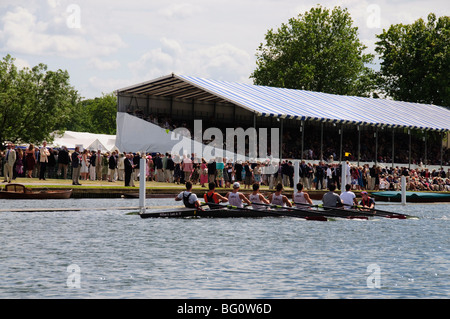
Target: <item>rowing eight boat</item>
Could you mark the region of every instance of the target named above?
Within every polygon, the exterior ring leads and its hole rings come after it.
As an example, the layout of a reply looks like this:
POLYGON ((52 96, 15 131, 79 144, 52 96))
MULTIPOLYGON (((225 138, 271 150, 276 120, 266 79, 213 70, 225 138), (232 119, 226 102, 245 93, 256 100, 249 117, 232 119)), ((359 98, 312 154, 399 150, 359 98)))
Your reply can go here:
POLYGON ((324 221, 332 220, 337 217, 342 218, 350 218, 369 219, 365 216, 358 216, 347 213, 343 214, 342 212, 330 210, 328 211, 324 211, 293 209, 272 209, 260 210, 245 208, 239 208, 231 206, 217 205, 211 205, 212 209, 199 210, 195 208, 184 208, 155 210, 149 211, 140 214, 140 218, 194 218, 252 218, 277 217, 284 217, 299 218, 307 220, 324 221))
POLYGON ((310 205, 310 207, 301 208, 293 207, 281 207, 276 205, 268 204, 253 203, 253 205, 259 205, 268 206, 263 210, 252 209, 247 207, 243 208, 239 208, 234 206, 209 203, 202 205, 209 206, 209 209, 183 208, 154 210, 139 214, 143 218, 187 218, 191 217, 202 218, 252 218, 275 217, 286 217, 301 218, 306 220, 327 221, 334 218, 357 219, 367 219, 375 217, 396 218, 403 219, 415 217, 413 216, 399 214, 378 210, 375 212, 368 210, 360 210, 336 208, 325 207, 318 205, 310 205))

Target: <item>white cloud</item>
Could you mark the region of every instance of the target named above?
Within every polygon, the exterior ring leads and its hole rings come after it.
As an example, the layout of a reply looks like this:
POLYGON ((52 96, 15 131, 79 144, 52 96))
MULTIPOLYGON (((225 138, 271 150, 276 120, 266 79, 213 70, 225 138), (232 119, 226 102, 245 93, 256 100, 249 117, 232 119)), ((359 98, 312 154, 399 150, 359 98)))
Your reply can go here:
POLYGON ((111 54, 115 52, 120 48, 125 47, 125 44, 119 35, 105 33, 100 30, 88 34, 81 32, 77 32, 69 29, 66 25, 62 25, 66 21, 60 17, 58 18, 53 17, 43 21, 39 20, 33 12, 23 7, 16 7, 13 11, 9 11, 0 19, 3 27, 0 33, 1 45, 2 51, 34 55, 51 55, 60 56, 68 58, 86 58, 94 56, 103 56, 111 54), (55 34, 53 30, 58 30, 59 32, 55 34))
POLYGON ((134 84, 138 82, 132 82, 128 79, 103 78, 97 77, 98 76, 93 76, 88 79, 87 83, 83 83, 83 89, 95 89, 96 92, 101 92, 95 96, 100 96, 102 92, 106 94, 112 92, 120 88, 126 87, 134 84))
MULTIPOLYGON (((267 30, 278 27, 289 19, 316 6, 317 0, 261 0, 257 2, 248 0, 173 0, 169 2, 162 0, 143 1, 131 0, 124 2, 105 0, 85 1, 59 0, 0 0, 0 51, 4 55, 11 54, 21 66, 35 65, 42 62, 53 68, 67 69, 71 77, 71 82, 84 96, 91 97, 139 82, 174 73, 240 82, 250 82, 248 77, 255 68, 255 53, 267 30)), ((401 23, 410 23, 433 12, 440 16, 449 14, 450 2, 439 0, 327 0, 319 2, 325 7, 331 9, 337 5, 348 9, 359 31, 360 40, 368 46, 368 52, 373 52, 377 35, 392 24, 401 23), (380 29, 367 22, 374 17, 368 9, 371 5, 379 9, 380 29)))
POLYGON ((174 3, 167 7, 161 8, 163 9, 158 10, 158 13, 162 15, 161 16, 172 19, 185 19, 190 17, 201 12, 202 11, 201 7, 192 4, 186 3, 174 3))
POLYGON ((253 63, 251 56, 245 51, 238 48, 228 43, 224 43, 191 50, 181 43, 172 39, 163 38, 160 41, 161 46, 145 53, 137 60, 128 64, 130 71, 136 78, 140 78, 144 81, 157 77, 169 74, 173 72, 181 74, 202 76, 216 79, 233 80, 242 80, 247 82, 253 63))
POLYGON ((117 69, 121 66, 120 62, 116 60, 108 61, 101 59, 97 57, 93 57, 95 58, 91 58, 88 62, 88 66, 96 69, 102 71, 113 70, 117 69))

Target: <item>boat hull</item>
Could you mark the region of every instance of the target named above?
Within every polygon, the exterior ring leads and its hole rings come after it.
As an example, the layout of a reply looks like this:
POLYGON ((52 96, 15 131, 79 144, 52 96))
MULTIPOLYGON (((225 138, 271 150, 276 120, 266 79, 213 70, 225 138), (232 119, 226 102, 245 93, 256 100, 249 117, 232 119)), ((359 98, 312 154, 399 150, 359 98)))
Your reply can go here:
POLYGON ((7 184, 4 190, 0 191, 0 199, 66 199, 70 198, 72 194, 72 190, 54 190, 34 191, 25 187, 24 185, 20 184, 7 184))
MULTIPOLYGON (((450 202, 450 194, 441 193, 423 192, 405 192, 407 202, 422 203, 445 202, 450 202)), ((376 201, 391 202, 401 202, 402 198, 401 192, 393 191, 385 191, 383 192, 376 192, 372 193, 376 201)))
POLYGON ((67 199, 71 197, 72 193, 72 191, 56 191, 42 192, 24 193, 6 192, 2 191, 4 192, 0 192, 0 199, 67 199))
POLYGON ((206 210, 200 211, 196 209, 182 209, 175 210, 158 210, 144 213, 140 214, 141 218, 184 218, 189 217, 212 218, 258 218, 280 216, 276 214, 270 213, 266 211, 229 209, 216 209, 206 210))
POLYGON ((306 210, 302 211, 298 210, 262 210, 240 209, 230 209, 226 208, 216 209, 206 209, 202 211, 195 209, 182 208, 175 210, 171 209, 148 211, 150 212, 141 213, 140 217, 145 219, 148 218, 205 218, 254 218, 277 217, 284 217, 301 218, 307 220, 312 220, 325 221, 334 218, 361 219, 368 219, 368 216, 361 216, 355 213, 338 211, 326 211, 306 210))

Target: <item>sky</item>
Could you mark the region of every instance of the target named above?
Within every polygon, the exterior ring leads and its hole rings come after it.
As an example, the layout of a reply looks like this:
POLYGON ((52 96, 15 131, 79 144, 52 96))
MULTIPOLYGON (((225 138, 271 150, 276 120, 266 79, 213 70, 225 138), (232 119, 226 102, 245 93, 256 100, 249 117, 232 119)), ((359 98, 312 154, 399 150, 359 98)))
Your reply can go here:
POLYGON ((291 18, 303 13, 318 5, 331 9, 337 6, 347 8, 359 32, 359 38, 368 47, 366 52, 374 53, 376 36, 393 24, 401 23, 408 24, 420 18, 424 19, 432 12, 439 16, 450 15, 450 0, 338 0, 330 1, 308 0, 176 0, 169 1, 151 0, 144 1, 130 0, 125 1, 105 0, 0 0, 0 59, 10 53, 19 68, 32 67, 40 63, 46 64, 50 70, 68 70, 71 82, 83 98, 95 98, 124 87, 151 80, 171 73, 244 83, 253 83, 249 76, 256 67, 256 55, 257 49, 269 29, 276 29, 291 18))

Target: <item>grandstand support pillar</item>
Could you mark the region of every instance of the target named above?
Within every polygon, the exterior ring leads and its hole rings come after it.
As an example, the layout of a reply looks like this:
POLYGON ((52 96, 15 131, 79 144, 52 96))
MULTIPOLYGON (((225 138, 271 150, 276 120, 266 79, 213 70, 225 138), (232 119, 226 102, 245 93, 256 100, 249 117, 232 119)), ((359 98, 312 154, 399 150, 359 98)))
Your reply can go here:
POLYGON ((392 168, 394 168, 394 164, 395 152, 394 141, 395 143, 395 131, 393 127, 392 130, 392 168))
POLYGON ((342 123, 340 130, 340 159, 342 162, 343 154, 343 132, 344 126, 342 123))
POLYGON ((375 165, 379 164, 378 163, 378 127, 376 127, 375 130, 375 135, 374 133, 375 137, 375 165))
POLYGON ((280 121, 280 146, 279 144, 280 150, 280 165, 283 157, 282 151, 284 149, 282 148, 283 144, 283 118, 281 118, 280 121))
POLYGON ((300 159, 303 160, 304 148, 304 122, 302 119, 300 129, 302 135, 301 150, 301 154, 300 159))
POLYGON ((408 168, 410 171, 411 167, 411 133, 410 129, 408 129, 409 143, 409 164, 408 168))
POLYGON ((440 161, 441 171, 443 168, 443 150, 444 136, 442 131, 441 133, 441 148, 440 161))
POLYGON ((360 164, 360 163, 361 147, 360 149, 361 143, 361 134, 360 125, 357 125, 358 137, 358 168, 360 164))
POLYGON ((424 142, 424 153, 425 151, 424 158, 424 163, 422 163, 426 166, 424 167, 427 167, 427 131, 424 132, 424 138, 423 136, 424 142))
POLYGON ((321 135, 320 150, 320 158, 319 158, 321 162, 323 159, 323 122, 321 122, 321 135))

